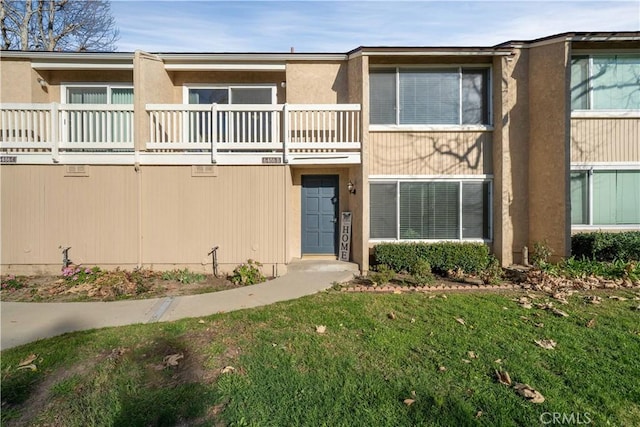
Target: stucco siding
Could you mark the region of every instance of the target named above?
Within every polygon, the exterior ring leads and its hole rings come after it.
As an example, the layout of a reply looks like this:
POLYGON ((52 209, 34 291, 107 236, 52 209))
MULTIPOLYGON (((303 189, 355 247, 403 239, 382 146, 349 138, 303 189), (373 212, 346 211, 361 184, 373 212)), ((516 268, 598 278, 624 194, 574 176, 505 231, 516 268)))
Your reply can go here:
POLYGON ((492 134, 488 132, 453 132, 449 133, 393 132, 369 132, 369 175, 452 175, 491 174, 491 144, 492 134))
POLYGON ((288 103, 322 104, 348 103, 347 62, 314 63, 297 63, 293 62, 286 65, 286 90, 288 103))
POLYGON ((605 118, 573 118, 571 122, 571 162, 640 162, 640 119, 636 118, 609 119, 605 118))

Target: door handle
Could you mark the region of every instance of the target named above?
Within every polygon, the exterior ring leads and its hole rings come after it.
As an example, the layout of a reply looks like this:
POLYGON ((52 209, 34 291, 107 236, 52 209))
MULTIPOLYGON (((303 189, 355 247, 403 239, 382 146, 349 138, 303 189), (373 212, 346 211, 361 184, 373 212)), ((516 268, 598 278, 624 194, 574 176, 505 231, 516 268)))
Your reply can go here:
POLYGON ((331 221, 331 222, 336 223, 337 223, 337 218, 333 218, 331 221))

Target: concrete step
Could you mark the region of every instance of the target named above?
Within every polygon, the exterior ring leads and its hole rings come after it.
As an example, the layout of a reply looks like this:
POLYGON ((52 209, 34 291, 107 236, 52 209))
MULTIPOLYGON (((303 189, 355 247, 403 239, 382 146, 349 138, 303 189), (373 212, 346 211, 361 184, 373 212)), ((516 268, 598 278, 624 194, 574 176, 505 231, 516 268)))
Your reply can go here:
POLYGON ((328 272, 347 271, 351 271, 355 273, 359 272, 359 268, 357 264, 349 262, 344 262, 335 260, 319 259, 295 259, 287 265, 288 272, 328 272))

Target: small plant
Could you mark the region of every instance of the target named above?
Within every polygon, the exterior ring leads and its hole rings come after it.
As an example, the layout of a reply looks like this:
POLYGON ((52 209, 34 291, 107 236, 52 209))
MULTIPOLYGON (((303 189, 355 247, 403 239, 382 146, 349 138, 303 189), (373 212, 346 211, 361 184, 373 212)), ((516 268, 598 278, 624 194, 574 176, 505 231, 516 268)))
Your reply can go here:
POLYGON ((24 278, 20 277, 16 277, 15 275, 8 275, 2 280, 1 285, 1 290, 7 290, 11 291, 20 289, 25 287, 26 285, 24 281, 24 278))
POLYGON ((492 256, 489 263, 485 269, 480 274, 480 278, 484 284, 494 284, 499 283, 503 276, 503 272, 502 268, 498 259, 492 256))
POLYGON ((423 259, 419 259, 411 266, 410 272, 414 279, 416 283, 422 285, 432 283, 434 282, 434 277, 432 273, 431 265, 428 261, 423 259))
POLYGON ((250 259, 245 263, 240 265, 234 269, 233 274, 229 278, 229 280, 238 285, 251 285, 263 282, 266 280, 265 276, 261 274, 260 268, 262 264, 256 261, 250 259))
POLYGON ((162 275, 162 279, 168 281, 172 280, 177 281, 183 284, 199 283, 205 280, 206 276, 203 274, 192 272, 186 268, 182 270, 177 269, 169 271, 164 272, 162 275))
POLYGON ((62 271, 62 277, 67 284, 72 285, 77 285, 85 283, 93 283, 97 278, 102 276, 104 273, 99 267, 95 266, 91 268, 72 265, 65 267, 62 271))
POLYGON ((396 273, 393 269, 389 268, 386 264, 381 264, 374 267, 375 271, 369 274, 368 279, 375 285, 383 285, 391 281, 395 277, 396 273))
POLYGON ((536 242, 535 241, 533 253, 531 259, 532 264, 537 267, 542 268, 549 264, 549 260, 553 252, 546 241, 536 242))

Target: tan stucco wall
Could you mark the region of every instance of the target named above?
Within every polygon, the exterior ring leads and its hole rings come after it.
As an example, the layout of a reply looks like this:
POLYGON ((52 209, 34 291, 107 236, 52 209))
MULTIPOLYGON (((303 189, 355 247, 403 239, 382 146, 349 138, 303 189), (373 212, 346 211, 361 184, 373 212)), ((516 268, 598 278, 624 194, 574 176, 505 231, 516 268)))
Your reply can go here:
POLYGON ((47 87, 42 87, 39 83, 37 78, 42 76, 36 71, 31 68, 31 63, 27 60, 16 60, 4 58, 0 60, 0 94, 2 102, 11 103, 27 103, 36 102, 38 103, 49 102, 50 93, 56 92, 47 87))
POLYGON ((353 198, 352 241, 352 254, 354 261, 359 264, 362 273, 366 273, 369 269, 369 252, 368 248, 370 220, 369 211, 369 152, 370 136, 368 131, 369 125, 369 80, 368 76, 369 64, 369 58, 362 56, 348 60, 348 103, 360 104, 362 109, 361 114, 361 164, 351 168, 349 178, 357 186, 357 191, 353 198))
POLYGON ((48 86, 48 99, 41 101, 33 101, 36 102, 61 102, 62 97, 61 88, 63 84, 78 83, 120 83, 129 85, 133 84, 133 71, 127 70, 57 70, 39 71, 47 82, 48 86))
POLYGON ((570 250, 569 151, 570 143, 569 66, 569 52, 568 43, 563 40, 557 42, 530 48, 529 79, 530 84, 529 91, 530 126, 529 151, 529 243, 531 248, 535 242, 546 242, 553 252, 556 259, 569 255, 570 250))
POLYGON ((339 179, 338 188, 338 213, 352 210, 354 196, 347 191, 347 184, 349 180, 349 167, 301 167, 291 167, 291 181, 292 185, 289 194, 290 200, 289 209, 286 214, 287 218, 289 239, 288 246, 289 260, 293 258, 299 258, 303 255, 301 249, 301 229, 302 213, 301 209, 302 179, 302 175, 338 175, 339 179))
POLYGON ((325 104, 348 103, 348 89, 347 62, 303 63, 289 62, 286 66, 286 76, 287 102, 294 104, 325 104))
POLYGON ((89 166, 89 177, 65 177, 66 166, 3 165, 0 169, 1 235, 1 265, 11 264, 15 266, 33 264, 45 269, 47 264, 59 269, 62 261, 61 247, 71 246, 70 256, 74 263, 112 265, 136 265, 138 231, 136 218, 137 206, 136 176, 132 167, 122 166, 89 166))
POLYGON ((640 162, 640 118, 573 118, 571 122, 571 162, 640 162))
POLYGON ((490 132, 381 132, 377 131, 369 133, 369 175, 421 175, 454 174, 462 175, 475 174, 492 174, 491 142, 492 136, 490 132))
POLYGON ((494 122, 493 143, 493 250, 504 266, 522 262, 522 248, 528 244, 528 196, 529 116, 529 57, 527 49, 516 49, 512 57, 495 57, 493 65, 493 112, 494 122))
POLYGON ((118 266, 133 268, 139 265, 161 269, 185 266, 197 270, 210 272, 212 259, 208 254, 212 246, 219 246, 218 257, 221 271, 228 271, 250 258, 265 264, 264 273, 269 274, 286 272, 284 265, 288 261, 285 246, 288 213, 284 199, 291 189, 287 168, 282 166, 222 166, 217 168, 217 176, 206 177, 192 176, 192 166, 143 166, 137 174, 133 166, 89 166, 89 177, 65 177, 66 166, 3 165, 0 171, 1 235, 0 261, 3 273, 9 270, 18 272, 59 271, 62 262, 61 247, 71 246, 70 256, 74 263, 114 268, 118 266))

